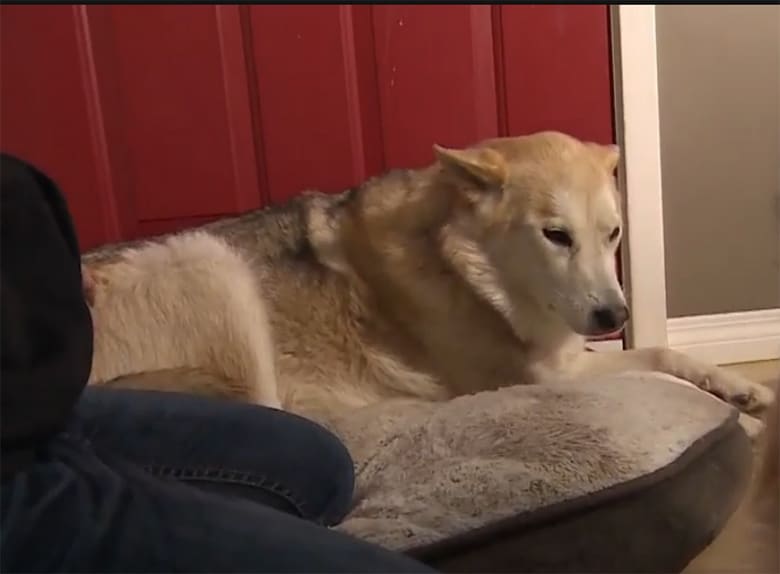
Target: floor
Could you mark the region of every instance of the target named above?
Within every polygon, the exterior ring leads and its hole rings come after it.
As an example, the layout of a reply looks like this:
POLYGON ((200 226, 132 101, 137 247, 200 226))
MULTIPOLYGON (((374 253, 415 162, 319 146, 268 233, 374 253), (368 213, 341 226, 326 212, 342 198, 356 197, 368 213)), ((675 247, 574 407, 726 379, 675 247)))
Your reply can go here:
MULTIPOLYGON (((689 565, 684 574, 696 574, 726 572, 735 572, 726 566, 740 561, 734 558, 740 554, 735 548, 733 542, 734 538, 733 531, 734 527, 733 523, 730 530, 728 525, 721 536, 717 539, 689 565)), ((735 371, 750 379, 760 383, 775 386, 780 382, 780 360, 730 365, 724 368, 735 371)), ((777 552, 777 548, 770 550, 777 552)))

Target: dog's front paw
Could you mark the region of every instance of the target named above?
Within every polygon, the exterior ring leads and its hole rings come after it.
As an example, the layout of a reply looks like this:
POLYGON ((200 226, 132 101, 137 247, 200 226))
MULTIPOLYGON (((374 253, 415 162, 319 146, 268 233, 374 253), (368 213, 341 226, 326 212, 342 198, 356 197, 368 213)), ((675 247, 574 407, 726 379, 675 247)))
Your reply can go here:
POLYGON ((752 383, 751 388, 744 393, 736 394, 733 398, 733 403, 744 412, 749 413, 763 413, 771 406, 775 399, 775 392, 767 386, 756 383, 752 383))
POLYGON ((739 375, 720 368, 714 368, 706 375, 706 383, 701 387, 717 396, 730 403, 744 413, 759 414, 763 412, 773 403, 775 395, 774 391, 766 386, 746 379, 739 375))
POLYGON ((708 375, 712 393, 735 406, 744 413, 759 414, 765 411, 773 403, 775 396, 774 391, 768 387, 759 383, 756 383, 741 376, 723 369, 714 368, 708 375))
POLYGON ((747 379, 736 373, 698 361, 684 354, 667 349, 658 349, 656 356, 658 370, 684 379, 692 383, 701 389, 714 395, 731 404, 744 413, 759 414, 766 410, 773 402, 775 394, 773 390, 766 386, 747 379))

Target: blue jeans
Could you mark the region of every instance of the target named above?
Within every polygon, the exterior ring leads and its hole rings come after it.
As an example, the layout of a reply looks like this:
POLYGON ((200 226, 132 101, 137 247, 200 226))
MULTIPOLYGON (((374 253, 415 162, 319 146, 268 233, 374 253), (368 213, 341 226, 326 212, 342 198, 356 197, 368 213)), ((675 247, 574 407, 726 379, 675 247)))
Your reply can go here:
POLYGON ((81 398, 72 427, 43 448, 36 464, 2 483, 1 571, 156 572, 428 572, 426 567, 410 559, 320 526, 337 523, 349 509, 353 485, 352 459, 337 438, 314 423, 288 413, 259 407, 174 394, 89 388, 81 398))

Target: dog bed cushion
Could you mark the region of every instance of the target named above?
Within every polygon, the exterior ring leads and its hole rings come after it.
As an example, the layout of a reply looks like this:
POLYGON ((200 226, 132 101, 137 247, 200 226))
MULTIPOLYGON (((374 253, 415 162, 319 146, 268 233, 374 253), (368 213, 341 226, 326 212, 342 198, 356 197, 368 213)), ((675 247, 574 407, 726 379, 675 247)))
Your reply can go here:
POLYGON ((484 572, 678 572, 713 539, 738 503, 750 475, 751 443, 738 423, 737 412, 724 403, 673 378, 655 373, 629 373, 564 384, 519 386, 457 398, 445 403, 391 402, 362 409, 330 425, 347 444, 356 462, 357 488, 353 511, 337 529, 395 550, 406 552, 442 570, 484 572))

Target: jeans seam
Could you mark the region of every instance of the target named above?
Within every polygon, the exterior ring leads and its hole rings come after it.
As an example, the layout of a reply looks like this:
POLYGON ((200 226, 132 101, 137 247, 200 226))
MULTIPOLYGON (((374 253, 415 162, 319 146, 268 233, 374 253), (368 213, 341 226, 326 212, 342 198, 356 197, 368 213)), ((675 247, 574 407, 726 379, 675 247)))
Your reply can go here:
POLYGON ((278 482, 270 479, 266 476, 249 472, 230 469, 209 467, 178 467, 159 465, 144 465, 144 470, 156 476, 171 478, 185 482, 206 482, 236 484, 266 490, 282 498, 293 506, 302 517, 307 517, 305 501, 296 496, 295 493, 278 482))

